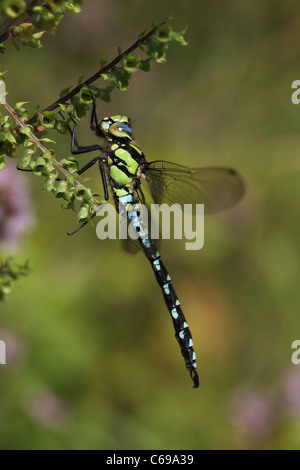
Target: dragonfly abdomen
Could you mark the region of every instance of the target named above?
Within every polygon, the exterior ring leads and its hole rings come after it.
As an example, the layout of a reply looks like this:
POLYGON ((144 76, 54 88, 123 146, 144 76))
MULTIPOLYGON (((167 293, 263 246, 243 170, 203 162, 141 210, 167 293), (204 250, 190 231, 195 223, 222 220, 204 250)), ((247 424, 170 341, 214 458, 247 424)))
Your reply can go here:
POLYGON ((175 331, 175 336, 179 344, 185 361, 186 367, 189 371, 194 384, 194 388, 199 387, 199 380, 197 372, 196 355, 193 348, 192 336, 180 305, 180 302, 171 281, 171 278, 162 260, 159 252, 149 236, 148 231, 140 216, 143 210, 139 203, 137 203, 137 195, 135 190, 123 187, 122 189, 114 188, 114 192, 118 200, 119 212, 121 207, 125 208, 128 221, 139 235, 138 240, 147 258, 150 262, 158 283, 162 291, 164 298, 172 319, 175 331))
MULTIPOLYGON (((127 219, 132 228, 136 229, 138 240, 150 263, 160 286, 174 325, 176 338, 179 344, 186 364, 194 383, 194 389, 200 385, 196 368, 196 359, 191 334, 169 275, 154 244, 150 238, 147 229, 147 210, 145 218, 140 220, 140 214, 145 203, 143 188, 148 186, 154 201, 159 204, 163 202, 185 204, 205 204, 206 212, 216 212, 229 208, 240 200, 244 193, 244 185, 243 181, 236 171, 230 168, 189 168, 169 162, 161 161, 147 162, 145 156, 133 139, 130 119, 122 114, 103 118, 99 123, 96 111, 96 100, 90 91, 93 103, 90 125, 91 130, 100 138, 105 140, 105 145, 99 145, 79 146, 76 137, 76 131, 77 125, 70 113, 70 117, 74 124, 73 131, 69 128, 72 137, 71 144, 72 154, 80 154, 97 151, 102 152, 77 172, 81 174, 98 162, 102 180, 105 200, 108 201, 108 182, 112 190, 117 211, 127 219)), ((80 227, 69 235, 76 233, 87 224, 86 220, 80 227)), ((94 212, 91 219, 98 213, 94 212)))
POLYGON ((161 259, 159 252, 150 238, 139 238, 139 241, 147 257, 150 262, 158 283, 160 285, 164 298, 166 304, 171 315, 175 331, 175 336, 180 346, 182 355, 185 361, 186 367, 189 371, 194 383, 194 388, 199 387, 199 380, 197 372, 196 355, 193 348, 193 342, 191 333, 180 304, 178 297, 171 281, 171 278, 166 268, 161 259))

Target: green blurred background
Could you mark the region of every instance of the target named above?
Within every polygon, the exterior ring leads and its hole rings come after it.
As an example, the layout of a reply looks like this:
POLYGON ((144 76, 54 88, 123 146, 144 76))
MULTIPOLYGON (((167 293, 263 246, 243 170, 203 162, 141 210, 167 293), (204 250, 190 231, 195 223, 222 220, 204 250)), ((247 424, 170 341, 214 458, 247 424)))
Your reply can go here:
MULTIPOLYGON (((41 191, 42 179, 29 174, 24 175, 31 187, 36 223, 15 254, 17 261, 30 260, 32 275, 19 281, 13 294, 0 307, 0 338, 7 343, 7 366, 0 366, 0 449, 197 449, 300 448, 300 368, 291 363, 291 343, 300 337, 300 230, 299 217, 300 195, 300 108, 291 103, 291 83, 300 78, 300 1, 263 0, 259 2, 230 0, 204 2, 172 0, 136 1, 103 0, 86 2, 80 15, 67 15, 55 36, 45 36, 42 50, 23 48, 19 53, 7 42, 7 53, 1 59, 1 70, 8 70, 6 81, 11 105, 18 101, 29 101, 32 112, 38 102, 43 108, 55 100, 61 90, 98 70, 100 57, 107 55, 113 59, 120 44, 124 48, 135 41, 138 34, 167 15, 173 15, 174 29, 181 30, 188 24, 188 47, 171 44, 165 65, 153 65, 151 74, 140 72, 133 75, 128 92, 114 91, 112 103, 98 103, 98 115, 127 114, 134 120, 134 134, 149 160, 164 159, 191 166, 234 166, 243 176, 247 185, 247 195, 235 209, 205 219, 205 247, 199 252, 185 251, 183 241, 162 242, 161 253, 170 272, 192 332, 198 361, 201 388, 194 390, 175 339, 169 315, 149 264, 143 255, 131 256, 123 252, 118 241, 99 241, 92 226, 70 239, 65 232, 76 227, 74 213, 60 209, 59 201, 41 191)), ((70 155, 68 136, 60 136, 56 150, 59 157, 70 155)), ((86 122, 80 122, 80 143, 95 143, 86 122)), ((82 164, 86 163, 90 156, 82 156, 82 164)))

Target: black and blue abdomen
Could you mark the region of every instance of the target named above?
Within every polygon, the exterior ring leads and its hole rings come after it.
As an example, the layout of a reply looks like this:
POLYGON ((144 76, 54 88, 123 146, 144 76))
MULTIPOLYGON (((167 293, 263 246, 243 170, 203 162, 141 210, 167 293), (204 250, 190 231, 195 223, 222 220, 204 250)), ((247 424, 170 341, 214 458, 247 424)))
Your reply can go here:
POLYGON ((112 187, 119 212, 121 204, 126 211, 128 221, 139 234, 138 240, 145 254, 150 262, 157 281, 161 289, 167 306, 171 316, 175 331, 175 336, 180 346, 182 354, 184 358, 186 366, 189 371, 194 383, 194 388, 199 387, 199 381, 196 369, 196 356, 193 347, 193 343, 191 334, 169 274, 161 259, 160 253, 156 248, 149 235, 148 230, 140 216, 142 212, 137 191, 140 185, 140 181, 143 176, 143 168, 146 162, 144 155, 140 149, 132 143, 123 144, 117 143, 111 146, 111 153, 109 158, 110 170, 109 174, 111 187, 112 187))

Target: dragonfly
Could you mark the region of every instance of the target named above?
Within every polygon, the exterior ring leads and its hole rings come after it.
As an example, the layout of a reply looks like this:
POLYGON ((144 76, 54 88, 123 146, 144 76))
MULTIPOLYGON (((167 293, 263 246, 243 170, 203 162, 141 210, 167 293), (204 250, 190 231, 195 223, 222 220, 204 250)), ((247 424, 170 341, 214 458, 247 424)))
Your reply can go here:
MULTIPOLYGON (((147 161, 143 152, 133 137, 131 120, 127 116, 116 115, 98 120, 96 109, 96 102, 94 96, 90 123, 90 127, 93 133, 102 140, 101 144, 84 146, 79 145, 76 137, 77 123, 71 115, 69 115, 73 123, 73 129, 69 126, 71 137, 71 154, 78 155, 96 151, 98 155, 76 172, 80 175, 95 165, 99 168, 103 186, 105 200, 109 201, 109 192, 111 192, 117 212, 126 206, 127 222, 133 224, 138 234, 137 243, 150 263, 173 323, 176 339, 179 344, 182 355, 193 382, 193 388, 199 388, 199 378, 192 336, 169 273, 163 261, 155 243, 151 238, 145 224, 140 217, 140 207, 145 202, 144 187, 148 187, 155 202, 159 204, 163 202, 183 204, 204 204, 205 213, 214 213, 228 208, 239 202, 245 192, 243 180, 235 169, 224 167, 213 167, 191 168, 165 161, 147 161)), ((88 222, 84 222, 81 226, 68 235, 76 234, 88 222)), ((97 212, 90 217, 93 218, 97 212)))

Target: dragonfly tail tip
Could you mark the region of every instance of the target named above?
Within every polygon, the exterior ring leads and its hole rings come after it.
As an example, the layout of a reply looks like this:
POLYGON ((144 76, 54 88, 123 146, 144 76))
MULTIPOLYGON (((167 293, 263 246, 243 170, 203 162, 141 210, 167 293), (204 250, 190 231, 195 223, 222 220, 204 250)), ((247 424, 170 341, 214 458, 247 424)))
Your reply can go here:
POLYGON ((192 379, 194 383, 193 389, 194 388, 198 388, 199 386, 199 378, 198 374, 195 370, 191 370, 190 373, 192 379))

